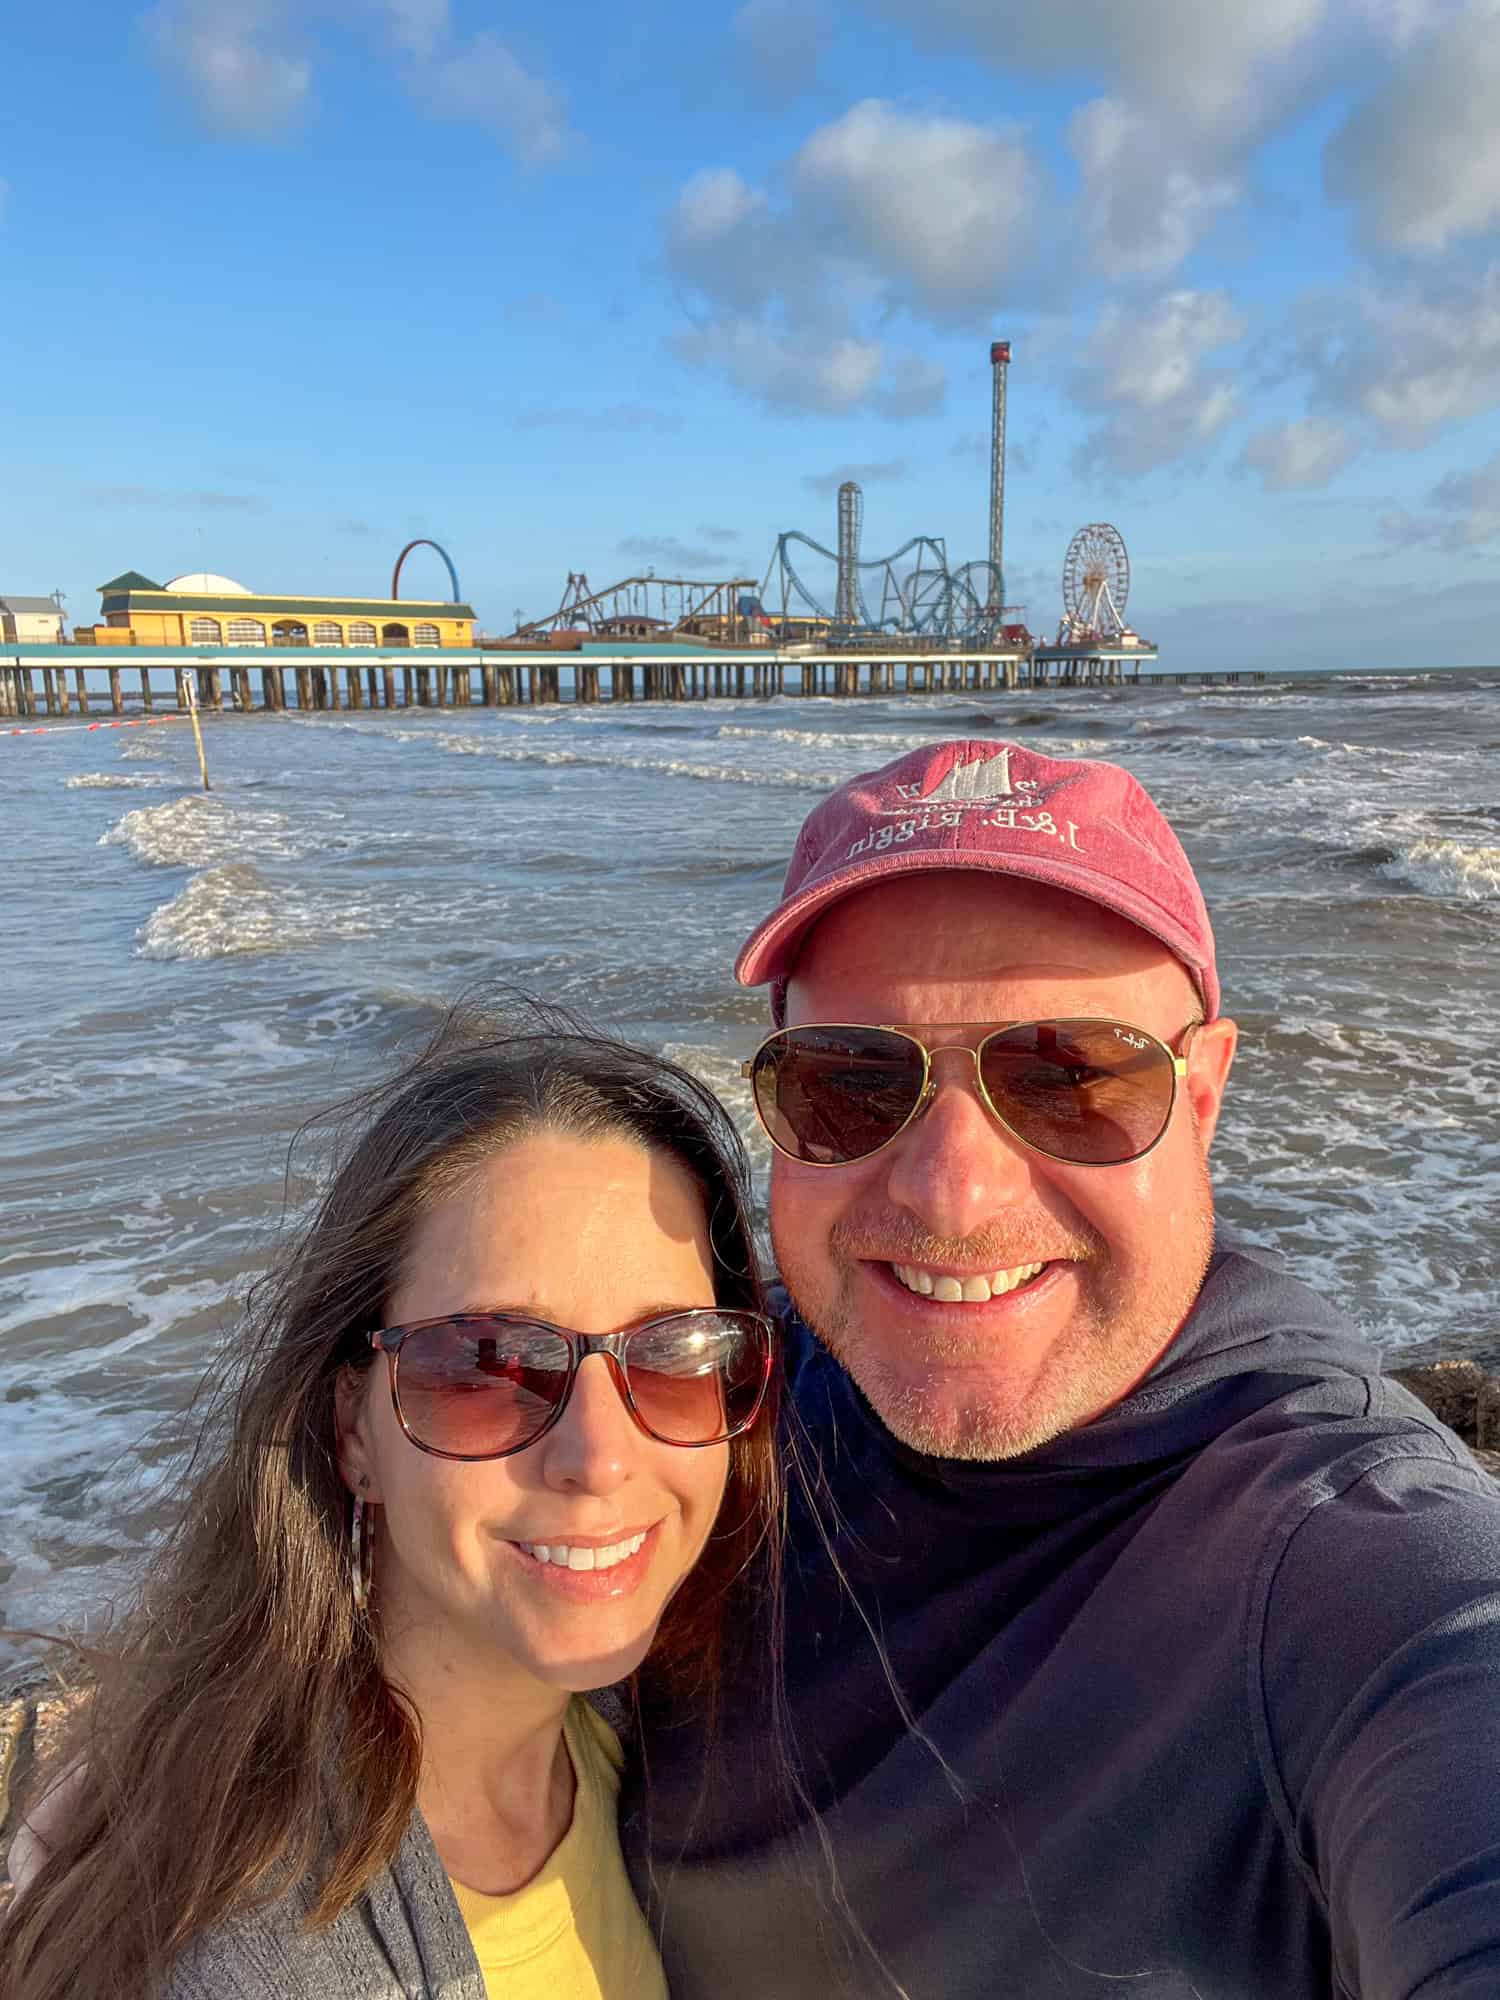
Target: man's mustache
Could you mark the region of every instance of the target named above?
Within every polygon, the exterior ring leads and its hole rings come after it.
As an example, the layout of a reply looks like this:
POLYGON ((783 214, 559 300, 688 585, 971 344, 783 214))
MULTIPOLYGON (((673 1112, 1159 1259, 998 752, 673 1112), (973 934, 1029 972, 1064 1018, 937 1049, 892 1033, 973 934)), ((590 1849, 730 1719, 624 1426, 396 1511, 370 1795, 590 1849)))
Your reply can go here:
POLYGON ((829 1248, 835 1257, 852 1261, 879 1261, 920 1266, 954 1265, 984 1271, 1010 1269, 1024 1264, 1057 1261, 1092 1262, 1106 1251, 1105 1239, 1096 1231, 1065 1227, 1041 1217, 1011 1227, 998 1222, 964 1238, 940 1238, 922 1229, 910 1216, 894 1212, 886 1219, 860 1217, 840 1219, 829 1231, 829 1248))

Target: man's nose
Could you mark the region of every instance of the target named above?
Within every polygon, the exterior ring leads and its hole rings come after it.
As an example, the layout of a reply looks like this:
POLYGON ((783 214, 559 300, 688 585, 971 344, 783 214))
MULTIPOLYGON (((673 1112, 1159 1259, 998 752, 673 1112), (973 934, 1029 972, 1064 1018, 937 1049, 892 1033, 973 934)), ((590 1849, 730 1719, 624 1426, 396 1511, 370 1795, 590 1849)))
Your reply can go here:
POLYGON ((641 1436, 623 1400, 609 1359, 600 1353, 587 1356, 580 1365, 566 1410, 541 1442, 545 1481, 556 1490, 605 1496, 615 1493, 633 1474, 641 1436))
POLYGON ((975 1065, 968 1050, 953 1048, 933 1052, 933 1092, 921 1114, 892 1144, 887 1190, 892 1200, 915 1216, 929 1234, 946 1239, 961 1239, 975 1233, 998 1212, 1026 1199, 1032 1191, 1035 1157, 991 1113, 979 1095, 975 1065))

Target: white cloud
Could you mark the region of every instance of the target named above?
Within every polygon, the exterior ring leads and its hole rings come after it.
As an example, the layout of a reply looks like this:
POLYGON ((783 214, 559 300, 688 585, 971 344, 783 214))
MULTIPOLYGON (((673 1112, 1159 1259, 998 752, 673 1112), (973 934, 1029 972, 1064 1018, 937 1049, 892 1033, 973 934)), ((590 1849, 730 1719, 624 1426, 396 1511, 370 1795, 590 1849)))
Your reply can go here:
POLYGON ((673 343, 685 361, 722 372, 742 391, 778 407, 842 411, 864 406, 895 419, 928 413, 940 405, 947 387, 944 369, 913 347, 892 345, 888 327, 901 316, 987 331, 991 312, 1015 282, 1029 237, 1035 178, 1019 138, 1008 128, 909 114, 879 100, 866 100, 808 137, 788 166, 785 198, 776 202, 729 167, 706 168, 688 180, 663 225, 663 254, 692 323, 673 343))
POLYGON ((1035 0, 866 0, 873 10, 927 37, 968 42, 993 68, 1053 75, 1085 74, 1141 103, 1156 103, 1203 129, 1232 130, 1260 120, 1285 70, 1295 71, 1330 16, 1329 0, 1260 0, 1254 5, 1211 5, 1202 0, 1052 0, 1041 6, 1035 0))
POLYGON ((1108 277, 1161 278, 1171 273, 1194 248, 1214 222, 1240 198, 1242 184, 1236 173, 1198 167, 1174 155, 1169 131, 1160 121, 1114 97, 1103 97, 1082 106, 1069 122, 1067 140, 1081 171, 1079 223, 1091 266, 1108 277))
POLYGON ((577 406, 537 406, 521 410, 511 420, 517 430, 578 429, 592 434, 648 431, 663 434, 682 429, 682 419, 677 413, 635 404, 618 404, 600 408, 584 408, 577 406))
POLYGON ((1467 472, 1450 472, 1439 480, 1429 496, 1430 505, 1449 512, 1500 514, 1500 450, 1481 465, 1467 472))
POLYGON ((141 19, 155 58, 164 71, 187 86, 195 109, 212 130, 224 136, 265 138, 279 135, 293 124, 309 99, 312 81, 311 59, 297 43, 289 7, 281 0, 160 0, 141 19))
POLYGON ((775 407, 841 412, 877 402, 887 358, 882 343, 813 328, 787 329, 764 325, 744 317, 730 317, 681 333, 674 343, 679 354, 691 364, 721 370, 738 389, 775 407))
POLYGON ((1500 96, 1500 7, 1495 0, 1481 0, 1412 51, 1379 88, 1357 106, 1325 148, 1324 175, 1327 193, 1352 205, 1360 234, 1372 245, 1423 254, 1438 253, 1460 238, 1491 229, 1500 219, 1500 126, 1494 111, 1500 96))
POLYGON ((766 304, 791 267, 787 260, 800 254, 787 227, 774 216, 764 195, 748 186, 734 169, 716 168, 697 172, 684 187, 666 223, 664 247, 668 268, 684 284, 712 301, 718 308, 753 314, 766 304))
POLYGON ((1013 129, 903 112, 884 100, 868 98, 810 137, 793 162, 793 178, 810 228, 839 247, 890 286, 895 297, 940 318, 963 318, 996 303, 1008 274, 1026 251, 1037 181, 1021 141, 1013 129))
POLYGON ((1345 91, 1376 62, 1385 62, 1450 13, 1459 0, 1256 0, 1256 4, 1215 4, 1210 0, 911 0, 861 0, 866 9, 908 29, 917 40, 967 44, 1001 79, 1027 74, 1079 86, 1092 95, 1071 118, 1067 136, 1080 172, 1076 213, 1058 224, 1057 235, 1078 238, 1063 254, 1108 278, 1162 280, 1178 268, 1217 220, 1243 200, 1254 153, 1269 135, 1331 90, 1345 91))
POLYGON ((1121 473, 1137 474, 1206 448, 1238 410, 1238 395, 1228 371, 1206 365, 1208 358, 1240 339, 1245 325, 1225 293, 1181 289, 1165 293, 1143 308, 1105 307, 1088 342, 1074 388, 1080 403, 1106 412, 1106 420, 1085 445, 1079 461, 1091 466, 1101 462, 1121 473))
POLYGON ((1348 295, 1333 296, 1309 308, 1300 361, 1311 377, 1314 400, 1333 416, 1362 418, 1380 443, 1411 449, 1423 447, 1446 428, 1500 404, 1500 262, 1481 269, 1451 271, 1442 277, 1366 283, 1348 295))
POLYGON ((834 495, 842 484, 849 480, 864 485, 904 480, 911 475, 911 462, 903 457, 890 460, 839 465, 822 474, 804 475, 802 484, 811 491, 825 497, 834 495))
POLYGON ((448 35, 450 25, 448 0, 370 0, 377 12, 385 18, 389 35, 396 46, 409 55, 422 59, 432 56, 448 35))
POLYGON ((1267 491, 1280 491, 1326 484, 1358 454, 1361 441, 1345 427, 1324 417, 1310 416, 1303 419, 1261 429, 1249 438, 1240 461, 1245 468, 1259 473, 1267 491))
POLYGON ((654 565, 665 565, 668 571, 680 574, 687 572, 722 571, 724 564, 723 554, 712 548, 690 544, 673 535, 635 535, 618 542, 617 551, 624 556, 654 565))
POLYGON ((1389 545, 1405 548, 1424 544, 1436 546, 1447 553, 1464 553, 1487 547, 1500 539, 1500 450, 1482 464, 1467 471, 1452 471, 1439 480, 1427 496, 1428 514, 1417 514, 1400 508, 1384 515, 1379 524, 1382 539, 1389 545))
POLYGON ((212 130, 226 137, 273 138, 292 127, 310 100, 314 77, 313 31, 347 15, 384 26, 386 37, 400 57, 403 77, 423 112, 473 122, 486 129, 526 166, 549 165, 570 150, 572 142, 562 91, 545 78, 530 71, 498 35, 485 30, 460 43, 452 33, 448 0, 319 0, 318 4, 298 5, 295 0, 158 0, 140 19, 157 62, 174 81, 185 85, 194 108, 212 130))
POLYGON ((526 69, 503 40, 491 31, 481 31, 463 46, 433 57, 423 68, 419 88, 429 108, 438 114, 476 122, 502 141, 524 165, 536 167, 549 165, 567 154, 571 143, 563 96, 552 83, 526 69))
POLYGON ((823 7, 814 0, 746 0, 734 16, 733 29, 739 62, 759 96, 782 104, 814 87, 829 40, 828 25, 823 7))

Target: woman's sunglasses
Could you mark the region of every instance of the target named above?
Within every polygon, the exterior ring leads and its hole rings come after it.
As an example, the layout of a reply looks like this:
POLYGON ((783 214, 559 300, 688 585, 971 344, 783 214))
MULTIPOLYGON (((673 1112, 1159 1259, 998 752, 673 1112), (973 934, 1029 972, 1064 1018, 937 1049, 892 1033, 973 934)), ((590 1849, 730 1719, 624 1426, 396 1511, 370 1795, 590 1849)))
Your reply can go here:
POLYGON ((973 1060, 980 1097, 993 1117, 1022 1144, 1048 1157, 1080 1165, 1121 1165, 1148 1154, 1167 1129, 1186 1059, 1154 1035, 1132 1025, 1104 1019, 1059 1019, 1006 1025, 986 1034, 974 1046, 946 1045, 932 1051, 913 1034, 885 1025, 810 1025, 782 1029, 768 1038, 741 1071, 750 1080, 758 1116, 776 1149, 797 1162, 830 1168, 866 1159, 896 1138, 914 1120, 932 1093, 935 1056, 962 1053, 973 1060))
POLYGON ((769 1320, 751 1311, 700 1309, 657 1316, 613 1333, 586 1335, 523 1316, 501 1313, 452 1315, 384 1329, 368 1335, 370 1346, 387 1355, 394 1412, 408 1440, 426 1452, 453 1459, 486 1460, 507 1457, 536 1443, 563 1416, 583 1359, 594 1352, 605 1355, 622 1399, 639 1429, 658 1442, 692 1448, 721 1444, 750 1428, 764 1401, 772 1366, 772 1329, 769 1320))

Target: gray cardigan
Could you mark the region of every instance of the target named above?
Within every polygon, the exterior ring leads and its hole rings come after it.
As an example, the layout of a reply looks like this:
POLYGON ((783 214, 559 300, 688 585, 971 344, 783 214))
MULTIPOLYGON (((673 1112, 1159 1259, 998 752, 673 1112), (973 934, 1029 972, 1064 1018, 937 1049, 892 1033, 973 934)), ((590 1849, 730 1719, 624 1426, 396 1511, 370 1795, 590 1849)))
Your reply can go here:
POLYGON ((196 1941, 176 1964, 162 2000, 486 2000, 486 1985, 446 1872, 420 1814, 414 1813, 394 1863, 333 1925, 310 1935, 299 1928, 311 1902, 306 1888, 292 1891, 256 1915, 234 1920, 196 1941))

